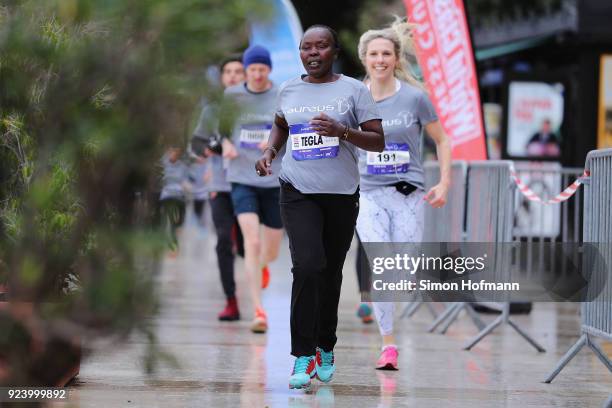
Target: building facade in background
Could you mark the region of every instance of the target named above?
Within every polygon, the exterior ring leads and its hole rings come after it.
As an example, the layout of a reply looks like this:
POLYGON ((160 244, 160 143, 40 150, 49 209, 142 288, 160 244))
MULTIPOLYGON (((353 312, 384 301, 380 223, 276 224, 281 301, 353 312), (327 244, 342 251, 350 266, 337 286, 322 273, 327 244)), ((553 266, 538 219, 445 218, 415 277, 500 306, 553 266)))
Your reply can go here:
POLYGON ((490 152, 503 158, 560 161, 563 165, 583 166, 586 155, 592 149, 610 146, 612 130, 612 68, 608 68, 608 56, 612 55, 612 2, 608 0, 551 0, 506 2, 498 8, 491 7, 496 2, 492 0, 466 0, 476 54, 483 103, 499 106, 501 129, 497 152, 490 152))

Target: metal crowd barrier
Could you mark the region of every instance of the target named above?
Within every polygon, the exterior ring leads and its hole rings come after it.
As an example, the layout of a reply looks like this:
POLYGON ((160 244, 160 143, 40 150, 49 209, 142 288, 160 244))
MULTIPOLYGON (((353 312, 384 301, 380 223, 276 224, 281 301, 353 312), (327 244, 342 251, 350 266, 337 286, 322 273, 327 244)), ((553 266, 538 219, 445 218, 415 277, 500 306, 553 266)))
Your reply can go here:
MULTIPOLYGON (((464 238, 464 221, 467 175, 467 163, 464 161, 453 161, 451 168, 451 187, 448 194, 447 203, 444 207, 435 209, 429 205, 425 207, 425 224, 427 227, 424 233, 423 242, 461 242, 464 238)), ((426 162, 424 166, 425 189, 427 191, 438 183, 440 178, 440 171, 438 162, 426 162)))
MULTIPOLYGON (((429 243, 438 242, 462 242, 464 238, 464 222, 467 168, 467 163, 463 161, 453 161, 451 168, 451 187, 448 193, 447 204, 441 208, 435 209, 428 205, 425 206, 425 227, 423 242, 429 243)), ((423 301, 421 292, 416 291, 412 302, 407 305, 400 317, 411 317, 424 304, 438 321, 439 317, 433 308, 431 302, 423 301)), ((440 181, 440 171, 438 162, 425 162, 424 167, 424 182, 426 192, 440 181)))
MULTIPOLYGON (((581 242, 582 224, 582 210, 581 205, 583 193, 580 187, 571 199, 556 205, 547 205, 529 200, 520 193, 516 195, 516 206, 513 236, 517 239, 529 242, 541 240, 568 242, 581 242)), ((533 162, 516 162, 515 169, 518 177, 533 191, 543 199, 551 198, 582 175, 584 169, 578 168, 562 168, 559 163, 533 162)))
MULTIPOLYGON (((513 225, 515 185, 511 178, 512 161, 486 161, 484 162, 471 162, 468 174, 468 186, 466 224, 466 240, 472 242, 491 243, 495 250, 495 257, 493 266, 496 277, 504 276, 510 269, 511 260, 508 243, 512 242, 513 236, 513 225)), ((507 324, 511 327, 540 352, 546 351, 542 347, 516 324, 509 316, 510 302, 503 302, 501 309, 501 315, 483 329, 472 339, 467 342, 464 348, 468 351, 500 325, 507 324)))
MULTIPOLYGON (((515 246, 510 266, 515 274, 530 277, 543 271, 549 271, 559 275, 573 273, 573 266, 578 263, 578 252, 571 247, 572 262, 568 262, 568 258, 559 253, 565 248, 558 243, 579 245, 582 241, 582 188, 578 188, 572 198, 560 203, 550 205, 530 199, 515 188, 513 235, 513 241, 521 244, 515 246)), ((545 162, 514 162, 514 171, 523 184, 544 201, 551 199, 584 174, 582 168, 563 168, 559 163, 545 162)), ((479 304, 502 311, 502 305, 495 303, 485 302, 479 304)))
MULTIPOLYGON (((463 232, 460 240, 458 235, 453 236, 453 240, 460 241, 468 240, 474 242, 489 242, 493 243, 508 241, 507 226, 508 220, 507 216, 512 212, 511 207, 507 207, 512 201, 503 196, 503 206, 506 210, 499 213, 499 207, 500 189, 505 192, 509 187, 509 170, 512 162, 504 161, 471 163, 469 171, 469 183, 466 178, 461 187, 468 191, 468 210, 466 215, 465 206, 466 192, 462 194, 463 201, 461 205, 462 218, 468 216, 466 225, 468 231, 463 232), (498 222, 500 213, 502 222, 498 222), (508 178, 501 174, 508 174, 508 178)), ((447 304, 446 308, 431 325, 427 331, 433 332, 443 323, 440 333, 444 334, 448 329, 458 318, 461 312, 465 310, 480 332, 485 329, 485 325, 477 315, 471 303, 465 302, 455 302, 447 304)), ((439 240, 444 240, 444 236, 438 236, 439 240)))
MULTIPOLYGON (((545 267, 554 269, 557 274, 564 274, 568 272, 568 267, 577 263, 577 252, 572 250, 573 264, 569 264, 566 257, 561 257, 555 252, 561 249, 553 243, 560 242, 565 244, 572 243, 578 244, 582 242, 582 207, 583 189, 579 187, 572 198, 559 204, 548 205, 535 201, 530 200, 517 190, 513 233, 514 241, 523 243, 517 249, 513 263, 514 267, 520 270, 521 275, 531 276, 536 271, 542 271, 545 267)), ((551 163, 528 162, 514 164, 517 175, 523 183, 544 200, 550 199, 582 175, 584 169, 576 168, 562 168, 559 163, 551 163)))
MULTIPOLYGON (((549 244, 554 242, 577 243, 581 242, 582 210, 581 206, 582 192, 579 187, 574 197, 560 204, 548 205, 529 200, 511 182, 511 188, 514 192, 514 208, 506 212, 514 214, 512 224, 512 240, 521 243, 511 255, 511 262, 505 260, 500 271, 503 275, 505 268, 512 268, 514 272, 529 276, 535 271, 542 271, 545 264, 555 269, 556 273, 565 273, 569 266, 577 264, 575 259, 572 265, 565 262, 567 258, 561 256, 561 264, 555 264, 557 246, 549 244), (521 254, 521 247, 526 252, 521 254)), ((526 186, 544 200, 550 199, 582 175, 583 170, 579 168, 563 168, 557 163, 517 162, 513 164, 516 174, 526 186)), ((441 332, 445 332, 458 316, 462 309, 466 309, 470 314, 474 314, 468 303, 455 303, 442 314, 430 329, 432 332, 443 319, 447 321, 441 332)), ((500 312, 504 311, 505 303, 483 302, 479 303, 500 312)), ((470 241, 487 241, 491 238, 490 234, 474 239, 474 234, 470 232, 470 241)), ((479 186, 484 180, 475 180, 472 184, 479 186)), ((505 235, 502 240, 508 242, 509 236, 505 235)))
MULTIPOLYGON (((581 243, 583 233, 585 242, 601 242, 612 243, 609 235, 602 241, 593 240, 589 234, 606 232, 612 234, 610 204, 600 197, 612 197, 612 187, 602 182, 602 191, 594 190, 598 196, 581 206, 583 194, 579 188, 574 197, 560 204, 546 205, 527 200, 518 190, 510 176, 510 169, 516 166, 515 170, 521 181, 544 200, 549 199, 581 175, 583 169, 573 168, 563 168, 557 163, 514 163, 507 161, 472 162, 468 170, 465 162, 454 162, 453 167, 453 184, 450 192, 448 205, 439 210, 426 207, 425 218, 427 227, 423 242, 459 242, 463 241, 501 243, 522 242, 517 251, 495 251, 499 255, 495 265, 495 272, 501 274, 508 270, 519 269, 521 273, 529 275, 534 271, 541 270, 548 257, 554 258, 554 245, 544 245, 553 242, 581 243), (588 214, 590 224, 582 225, 583 214, 588 214), (521 256, 520 249, 525 247, 527 252, 521 256), (589 205, 593 206, 600 212, 595 214, 589 205), (463 222, 465 216, 465 230, 463 222)), ((582 306, 583 336, 568 353, 550 378, 554 377, 582 346, 589 345, 610 370, 610 362, 592 340, 593 336, 611 339, 612 295, 609 288, 609 276, 601 282, 607 282, 608 288, 596 301, 582 306)), ((464 309, 470 315, 481 332, 466 344, 466 349, 470 349, 498 326, 507 323, 539 351, 545 350, 516 325, 509 317, 509 302, 496 303, 502 314, 485 328, 469 302, 448 303, 446 310, 438 316, 430 328, 432 332, 441 324, 446 322, 441 331, 445 332, 464 309)), ((612 183, 612 155, 611 150, 590 153, 586 164, 591 168, 599 167, 602 179, 612 183)), ((425 188, 435 185, 439 179, 439 168, 437 163, 425 163, 425 188)), ((423 302, 414 302, 405 309, 402 316, 411 316, 423 302)), ((612 266, 612 254, 607 253, 607 264, 612 266)), ((565 268, 562 264, 554 267, 562 274, 565 268)))
MULTIPOLYGON (((464 222, 465 218, 465 208, 467 185, 467 173, 468 167, 466 161, 453 161, 451 168, 451 177, 452 181, 450 190, 448 194, 447 203, 444 207, 435 209, 430 206, 425 206, 425 223, 426 227, 423 242, 462 242, 465 238, 464 222)), ((483 328, 484 324, 470 304, 461 302, 446 303, 446 309, 438 316, 434 315, 435 319, 428 329, 429 333, 435 331, 440 324, 447 322, 442 328, 441 333, 445 333, 461 310, 466 310, 479 330, 483 328)), ((440 176, 439 164, 435 162, 426 162, 424 168, 425 187, 427 191, 439 182, 440 176)), ((406 307, 401 316, 412 316, 423 302, 414 302, 406 307)), ((428 308, 433 309, 430 302, 424 302, 428 308)))
POLYGON ((606 354, 596 342, 594 338, 600 338, 612 342, 612 249, 612 206, 610 202, 612 195, 612 149, 603 149, 590 152, 587 156, 586 167, 590 174, 590 178, 585 184, 583 234, 585 243, 593 243, 600 244, 601 254, 607 268, 595 268, 596 271, 600 271, 603 276, 596 276, 591 278, 596 285, 590 285, 588 291, 593 290, 594 299, 581 305, 581 337, 567 352, 546 379, 545 383, 550 383, 578 352, 586 345, 591 349, 608 369, 612 373, 612 363, 606 354))

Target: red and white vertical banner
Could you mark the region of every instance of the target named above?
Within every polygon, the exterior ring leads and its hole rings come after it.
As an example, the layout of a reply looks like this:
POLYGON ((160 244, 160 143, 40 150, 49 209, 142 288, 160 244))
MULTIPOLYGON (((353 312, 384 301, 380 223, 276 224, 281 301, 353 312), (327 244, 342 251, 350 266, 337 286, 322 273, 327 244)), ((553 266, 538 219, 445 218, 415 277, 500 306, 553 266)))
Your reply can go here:
POLYGON ((486 141, 482 118, 481 105, 475 63, 463 0, 404 0, 409 22, 415 24, 415 46, 417 58, 432 101, 440 118, 440 122, 452 141, 452 159, 475 160, 486 160, 486 141))

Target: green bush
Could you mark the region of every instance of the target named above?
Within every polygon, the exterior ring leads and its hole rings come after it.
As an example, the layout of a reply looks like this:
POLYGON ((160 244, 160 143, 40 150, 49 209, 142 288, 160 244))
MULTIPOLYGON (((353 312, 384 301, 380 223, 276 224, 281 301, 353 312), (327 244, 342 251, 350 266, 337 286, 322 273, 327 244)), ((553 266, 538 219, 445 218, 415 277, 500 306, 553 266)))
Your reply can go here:
MULTIPOLYGON (((158 180, 158 162, 165 146, 185 144, 195 107, 203 96, 213 98, 214 89, 204 80, 203 68, 219 61, 223 56, 246 45, 245 15, 263 15, 263 6, 244 0, 18 0, 4 1, 0 11, 0 283, 8 283, 11 302, 26 301, 33 305, 32 318, 44 318, 48 323, 80 328, 76 333, 49 329, 60 340, 71 341, 75 334, 89 333, 127 335, 134 328, 148 332, 147 320, 156 310, 154 275, 163 240, 149 222, 154 203, 146 203, 158 180)), ((10 330, 0 334, 0 359, 6 356, 4 349, 28 354, 28 347, 12 347, 10 330)), ((19 376, 14 370, 7 380, 38 381, 27 367, 21 367, 19 376)))

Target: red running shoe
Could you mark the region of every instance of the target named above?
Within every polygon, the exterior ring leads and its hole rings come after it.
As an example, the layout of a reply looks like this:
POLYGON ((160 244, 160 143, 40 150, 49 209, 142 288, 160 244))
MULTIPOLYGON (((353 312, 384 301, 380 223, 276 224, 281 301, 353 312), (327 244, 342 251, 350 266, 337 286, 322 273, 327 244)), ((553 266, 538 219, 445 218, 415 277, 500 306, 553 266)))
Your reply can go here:
POLYGON ((258 307, 255 312, 255 317, 251 326, 251 331, 254 333, 266 333, 268 328, 267 321, 267 316, 264 310, 258 307))
POLYGON ((237 303, 237 299, 234 297, 227 299, 226 307, 220 312, 218 316, 218 320, 223 321, 235 321, 240 319, 240 315, 237 303))
POLYGON ((262 289, 266 289, 269 285, 270 279, 270 273, 269 269, 267 265, 265 265, 262 269, 262 289))

